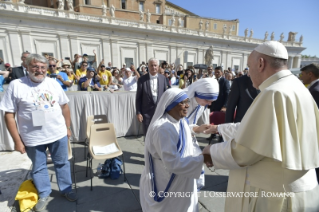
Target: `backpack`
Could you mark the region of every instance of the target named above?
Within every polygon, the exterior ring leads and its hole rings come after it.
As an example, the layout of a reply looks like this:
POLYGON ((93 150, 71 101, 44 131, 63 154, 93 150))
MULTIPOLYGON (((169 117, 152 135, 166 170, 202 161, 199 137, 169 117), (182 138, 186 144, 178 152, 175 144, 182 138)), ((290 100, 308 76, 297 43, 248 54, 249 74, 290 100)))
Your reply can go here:
POLYGON ((101 173, 102 174, 98 175, 99 177, 100 178, 106 178, 110 177, 112 179, 118 179, 123 172, 121 168, 122 162, 119 158, 115 157, 117 158, 107 159, 102 166, 101 173))

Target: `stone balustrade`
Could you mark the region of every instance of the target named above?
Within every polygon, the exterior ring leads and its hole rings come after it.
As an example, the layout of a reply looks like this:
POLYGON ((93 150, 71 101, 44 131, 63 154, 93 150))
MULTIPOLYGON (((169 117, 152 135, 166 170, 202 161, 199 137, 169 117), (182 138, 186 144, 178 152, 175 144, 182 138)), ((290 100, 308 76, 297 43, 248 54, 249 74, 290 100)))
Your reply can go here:
MULTIPOLYGON (((0 2, 0 11, 9 11, 21 13, 37 14, 38 15, 70 19, 75 19, 81 21, 99 22, 100 23, 130 27, 152 30, 181 34, 211 38, 216 39, 222 39, 240 42, 259 44, 264 42, 264 39, 251 38, 247 37, 224 34, 218 34, 210 32, 203 30, 194 30, 176 26, 170 26, 155 24, 139 21, 135 21, 112 17, 85 14, 71 11, 46 8, 17 3, 7 2, 0 2)), ((302 47, 302 43, 298 42, 282 42, 283 45, 287 46, 302 47)))

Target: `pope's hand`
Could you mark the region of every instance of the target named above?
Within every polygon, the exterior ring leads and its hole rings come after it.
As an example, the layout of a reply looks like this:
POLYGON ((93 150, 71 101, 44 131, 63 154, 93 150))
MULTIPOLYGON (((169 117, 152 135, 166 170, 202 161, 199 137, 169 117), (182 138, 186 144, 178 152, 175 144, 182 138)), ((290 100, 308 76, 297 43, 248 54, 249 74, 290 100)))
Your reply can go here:
POLYGON ((139 122, 142 122, 143 120, 143 116, 141 114, 137 114, 137 118, 139 122))
POLYGON ((218 133, 217 128, 218 125, 209 125, 207 129, 204 131, 203 132, 203 133, 208 134, 214 134, 218 133))
POLYGON ((194 132, 197 133, 203 133, 205 131, 210 129, 210 124, 203 124, 197 127, 193 127, 194 132))

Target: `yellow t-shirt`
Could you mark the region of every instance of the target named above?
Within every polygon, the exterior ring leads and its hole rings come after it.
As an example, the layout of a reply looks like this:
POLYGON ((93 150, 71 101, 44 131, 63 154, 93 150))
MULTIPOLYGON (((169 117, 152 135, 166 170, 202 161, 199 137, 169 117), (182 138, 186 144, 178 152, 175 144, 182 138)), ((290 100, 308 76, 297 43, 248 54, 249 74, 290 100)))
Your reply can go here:
MULTIPOLYGON (((50 70, 47 70, 47 76, 50 76, 51 74, 50 70)), ((58 72, 57 70, 55 74, 59 74, 59 70, 58 72)))
POLYGON ((107 85, 111 82, 112 78, 112 75, 110 71, 105 70, 104 72, 100 71, 99 73, 100 79, 100 84, 103 85, 107 85))
POLYGON ((69 75, 71 76, 68 75, 68 79, 71 81, 74 81, 74 77, 75 78, 73 74, 69 75))
POLYGON ((80 70, 82 69, 77 69, 76 72, 76 76, 80 77, 81 78, 86 76, 86 70, 84 71, 80 70))

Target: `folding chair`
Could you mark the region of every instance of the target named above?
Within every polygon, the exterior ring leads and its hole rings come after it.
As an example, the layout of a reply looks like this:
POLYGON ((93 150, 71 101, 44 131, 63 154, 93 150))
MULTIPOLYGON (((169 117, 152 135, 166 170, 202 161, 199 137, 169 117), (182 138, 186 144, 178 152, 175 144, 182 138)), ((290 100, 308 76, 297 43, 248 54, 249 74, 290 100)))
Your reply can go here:
POLYGON ((107 123, 107 119, 106 115, 91 115, 93 116, 88 116, 87 120, 87 124, 86 133, 87 136, 85 140, 85 144, 84 159, 88 156, 87 154, 88 140, 90 137, 91 126, 94 124, 98 124, 107 123))
POLYGON ((91 180, 91 191, 92 189, 92 178, 93 180, 92 173, 93 172, 92 165, 92 159, 103 160, 114 158, 118 156, 122 155, 123 164, 124 176, 124 183, 126 179, 125 172, 124 155, 117 141, 114 126, 112 123, 107 123, 105 124, 100 124, 92 125, 91 128, 91 133, 89 141, 89 151, 90 159, 88 156, 87 160, 86 175, 87 177, 88 168, 90 167, 92 171, 90 174, 91 180), (104 146, 108 145, 114 143, 118 149, 119 151, 110 154, 102 155, 95 155, 93 152, 93 146, 104 146))
POLYGON ((76 189, 76 185, 75 170, 75 157, 73 155, 71 143, 69 138, 68 140, 68 160, 71 160, 73 157, 73 166, 72 164, 73 168, 73 180, 75 185, 75 189, 76 189))

